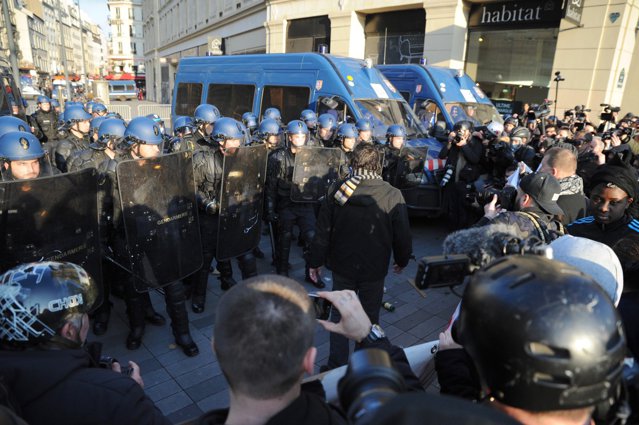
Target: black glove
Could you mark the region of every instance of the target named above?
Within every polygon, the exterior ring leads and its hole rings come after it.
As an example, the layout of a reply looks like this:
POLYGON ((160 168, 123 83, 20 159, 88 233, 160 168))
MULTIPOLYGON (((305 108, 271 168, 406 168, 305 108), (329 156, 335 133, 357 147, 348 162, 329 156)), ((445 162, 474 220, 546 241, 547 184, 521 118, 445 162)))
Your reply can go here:
POLYGON ((219 213, 219 204, 217 200, 218 199, 214 199, 212 200, 206 204, 205 209, 206 213, 210 215, 215 215, 219 213))

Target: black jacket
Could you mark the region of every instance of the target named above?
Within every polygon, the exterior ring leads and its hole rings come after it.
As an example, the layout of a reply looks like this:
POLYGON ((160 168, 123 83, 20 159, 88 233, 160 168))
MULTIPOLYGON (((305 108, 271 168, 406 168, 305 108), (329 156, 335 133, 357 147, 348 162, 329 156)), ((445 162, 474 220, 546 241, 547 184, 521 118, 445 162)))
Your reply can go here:
POLYGON ((402 267, 406 266, 412 253, 412 240, 407 210, 404 199, 400 191, 381 179, 364 179, 357 187, 353 194, 342 207, 335 200, 334 196, 341 185, 341 181, 334 185, 322 203, 316 227, 316 234, 311 247, 309 266, 314 267, 326 265, 337 274, 356 281, 369 281, 383 279, 387 274, 392 250, 395 263, 402 267))
POLYGON ((39 109, 31 115, 31 123, 35 130, 34 134, 40 141, 43 145, 49 142, 49 144, 58 140, 58 133, 57 129, 58 123, 58 116, 52 108, 49 112, 45 112, 39 109))
POLYGON ((134 380, 124 375, 96 367, 92 358, 86 351, 79 349, 53 350, 0 351, 0 374, 4 377, 12 395, 18 403, 21 415, 30 425, 48 425, 52 424, 79 425, 119 425, 170 424, 134 380))
POLYGON ((460 167, 459 159, 462 154, 466 161, 465 166, 454 173, 459 177, 459 181, 469 182, 473 182, 480 176, 481 170, 481 161, 484 156, 484 147, 481 140, 472 136, 465 145, 460 148, 456 144, 450 143, 445 143, 440 151, 439 156, 440 159, 447 159, 447 164, 456 168, 460 167))
POLYGON ((68 158, 76 151, 87 149, 89 149, 89 144, 88 137, 78 138, 70 131, 67 138, 59 141, 51 153, 56 166, 60 171, 64 173, 68 172, 68 158))
POLYGON ((583 194, 575 193, 573 194, 568 194, 560 195, 557 201, 558 206, 565 212, 561 222, 566 225, 586 216, 588 209, 589 199, 583 194))
POLYGON ((521 233, 526 238, 533 236, 546 243, 550 243, 553 240, 565 234, 564 226, 552 216, 535 207, 531 207, 518 211, 506 211, 499 214, 495 217, 491 219, 483 217, 472 227, 479 227, 491 224, 497 224, 516 225, 521 233))

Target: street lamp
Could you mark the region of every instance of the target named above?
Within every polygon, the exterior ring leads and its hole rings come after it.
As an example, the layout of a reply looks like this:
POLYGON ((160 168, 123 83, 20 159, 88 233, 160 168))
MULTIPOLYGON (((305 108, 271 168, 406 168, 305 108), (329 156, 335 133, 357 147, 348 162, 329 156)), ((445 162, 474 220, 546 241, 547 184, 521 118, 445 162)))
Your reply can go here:
POLYGON ((565 81, 565 78, 561 76, 561 75, 560 71, 556 71, 558 72, 555 72, 555 76, 554 80, 556 83, 555 101, 554 108, 554 115, 556 118, 557 114, 558 92, 559 88, 559 82, 564 81, 565 81))

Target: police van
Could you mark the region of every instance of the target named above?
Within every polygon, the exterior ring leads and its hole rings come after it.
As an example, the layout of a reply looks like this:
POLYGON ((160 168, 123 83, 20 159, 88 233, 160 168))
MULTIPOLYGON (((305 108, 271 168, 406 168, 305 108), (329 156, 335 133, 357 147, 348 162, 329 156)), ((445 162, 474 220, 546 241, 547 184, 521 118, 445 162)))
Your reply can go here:
POLYGON ((397 89, 414 110, 428 131, 434 134, 436 130, 446 129, 450 131, 455 123, 462 120, 469 120, 477 126, 484 125, 492 121, 503 123, 502 117, 490 100, 471 78, 461 70, 418 64, 402 64, 400 65, 379 65, 378 67, 384 75, 397 89))
POLYGON ((109 101, 117 100, 122 101, 129 100, 133 100, 137 99, 137 94, 135 81, 131 80, 111 80, 108 82, 109 90, 109 101))
MULTIPOLYGON (((196 107, 202 103, 214 104, 223 115, 240 120, 243 113, 252 112, 260 117, 268 107, 277 107, 281 112, 283 122, 298 119, 302 110, 311 109, 318 114, 329 113, 335 115, 338 122, 354 122, 361 118, 369 118, 374 126, 374 138, 384 140, 387 127, 392 124, 401 124, 407 129, 408 146, 428 146, 428 158, 436 158, 442 145, 428 135, 420 120, 394 86, 369 61, 318 53, 292 53, 288 54, 271 54, 189 57, 180 59, 176 76, 172 104, 172 123, 179 116, 192 116, 196 107)), ((408 207, 417 211, 438 211, 440 207, 439 188, 435 185, 420 181, 412 188, 402 188, 408 207)))

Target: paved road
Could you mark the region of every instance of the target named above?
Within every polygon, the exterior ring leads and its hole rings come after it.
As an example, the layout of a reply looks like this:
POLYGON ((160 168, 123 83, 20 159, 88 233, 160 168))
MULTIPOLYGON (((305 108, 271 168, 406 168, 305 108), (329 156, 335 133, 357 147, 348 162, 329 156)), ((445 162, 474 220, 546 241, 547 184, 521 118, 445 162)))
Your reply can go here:
MULTIPOLYGON (((89 336, 104 343, 104 354, 109 354, 122 361, 134 360, 140 364, 145 382, 145 390, 163 412, 175 423, 196 417, 205 411, 229 405, 227 385, 210 345, 215 317, 215 308, 222 294, 216 276, 210 275, 206 310, 198 316, 189 310, 192 334, 200 349, 200 355, 188 359, 175 344, 168 324, 162 327, 147 326, 142 348, 136 351, 128 351, 124 344, 127 333, 126 318, 123 301, 114 299, 115 306, 108 333, 101 337, 89 336)), ((458 301, 457 297, 448 290, 430 290, 424 298, 407 282, 415 276, 416 262, 411 262, 401 275, 390 274, 386 281, 387 292, 384 299, 397 307, 393 313, 382 310, 380 323, 393 343, 405 347, 435 339, 446 324, 458 301)), ((443 221, 415 217, 411 221, 415 256, 435 255, 441 253, 441 244, 446 232, 443 221)), ((315 336, 315 345, 318 349, 316 368, 326 363, 329 350, 329 334, 318 326, 315 336)), ((301 257, 301 249, 295 246, 291 255, 292 270, 291 277, 303 283, 304 263, 301 257)), ((266 253, 266 259, 258 261, 259 273, 273 273, 274 269, 270 264, 270 248, 268 238, 263 236, 260 246, 266 253)), ((157 311, 165 313, 164 300, 157 294, 153 294, 152 298, 157 311)), ((239 279, 240 273, 234 263, 234 276, 239 279)), ((303 284, 310 291, 315 290, 310 284, 303 284)))

